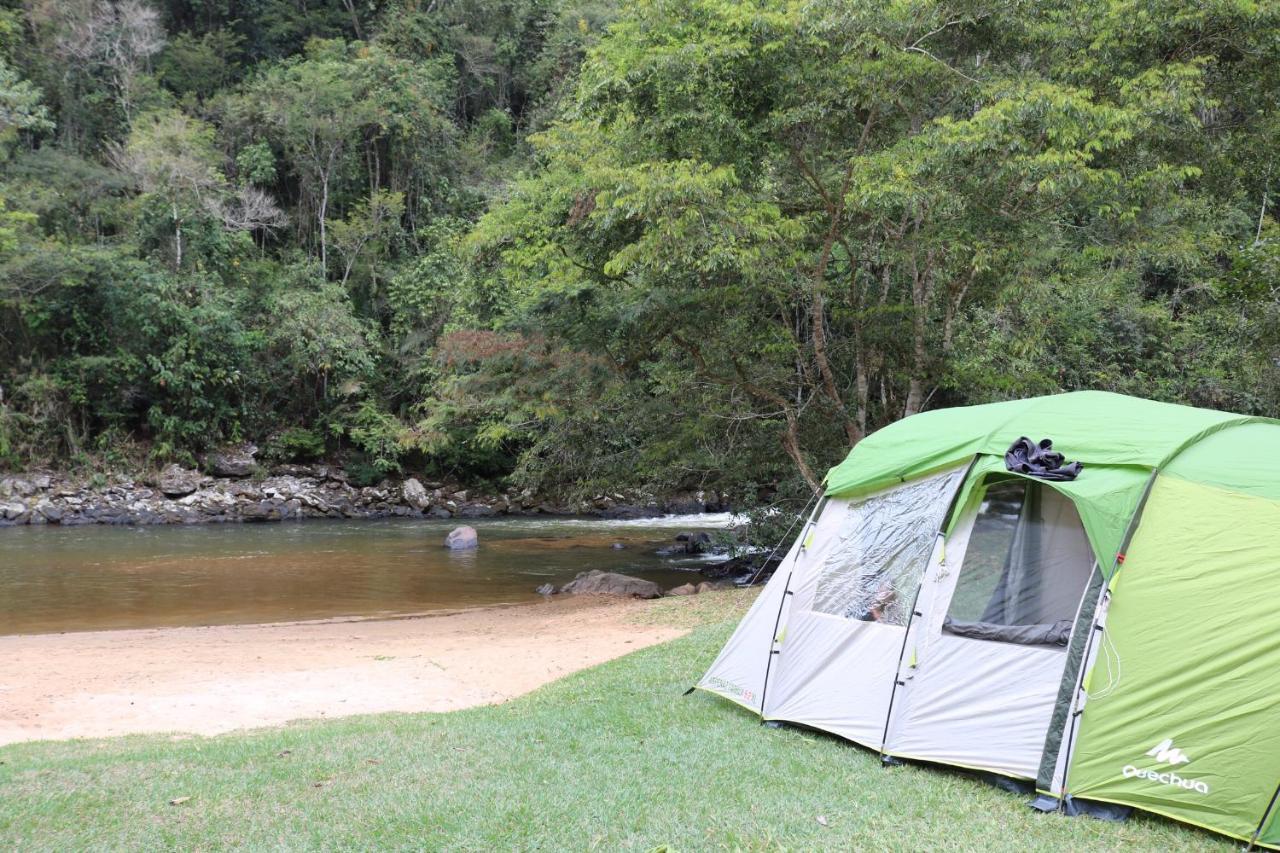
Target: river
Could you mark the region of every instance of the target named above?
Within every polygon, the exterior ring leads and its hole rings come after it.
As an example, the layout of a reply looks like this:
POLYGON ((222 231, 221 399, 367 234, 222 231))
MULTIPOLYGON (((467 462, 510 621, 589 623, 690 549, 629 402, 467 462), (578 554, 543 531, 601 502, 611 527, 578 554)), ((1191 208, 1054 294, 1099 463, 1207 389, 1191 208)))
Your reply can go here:
POLYGON ((0 531, 0 634, 17 634, 286 621, 354 616, 386 616, 540 600, 534 589, 544 583, 562 584, 588 568, 615 571, 651 579, 666 587, 699 580, 695 572, 704 563, 697 557, 659 557, 654 552, 683 530, 711 530, 729 525, 731 515, 713 514, 625 521, 531 517, 470 520, 480 535, 480 549, 460 552, 444 549, 442 540, 457 521, 391 519, 375 521, 312 521, 258 525, 170 525, 139 527, 20 527, 0 531))

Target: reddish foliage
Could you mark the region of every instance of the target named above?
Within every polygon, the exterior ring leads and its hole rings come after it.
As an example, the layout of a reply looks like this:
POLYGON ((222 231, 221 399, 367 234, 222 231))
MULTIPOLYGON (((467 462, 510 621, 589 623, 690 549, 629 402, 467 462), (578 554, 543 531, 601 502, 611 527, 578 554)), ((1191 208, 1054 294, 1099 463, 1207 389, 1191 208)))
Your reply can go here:
POLYGON ((546 349, 545 340, 539 336, 529 337, 514 333, 507 334, 484 330, 459 330, 443 336, 437 344, 438 356, 443 363, 451 367, 463 364, 477 364, 504 356, 535 356, 546 349))

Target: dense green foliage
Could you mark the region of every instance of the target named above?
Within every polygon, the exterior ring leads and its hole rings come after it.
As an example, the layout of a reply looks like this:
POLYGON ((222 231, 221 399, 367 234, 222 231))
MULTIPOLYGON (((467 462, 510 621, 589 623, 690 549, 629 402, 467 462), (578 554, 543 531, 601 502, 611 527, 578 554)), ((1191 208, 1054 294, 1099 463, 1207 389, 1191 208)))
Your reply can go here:
POLYGON ((437 449, 417 424, 431 413, 439 376, 435 349, 443 333, 477 326, 467 271, 452 248, 523 156, 526 133, 546 121, 587 46, 610 20, 611 8, 560 0, 475 1, 436 3, 266 0, 32 0, 0 8, 0 465, 188 459, 220 441, 255 440, 276 461, 345 452, 352 463, 379 473, 396 470, 408 456, 481 474, 504 474, 514 463, 513 451, 437 449))
POLYGON ((1142 812, 1123 823, 1038 813, 1027 806, 1027 797, 1002 790, 970 773, 934 766, 883 767, 877 753, 819 733, 793 728, 770 729, 736 706, 705 694, 680 695, 711 664, 755 590, 653 601, 642 615, 652 622, 698 628, 691 635, 565 678, 508 703, 438 714, 384 714, 193 739, 165 735, 11 745, 0 748, 0 844, 21 849, 188 848, 524 850, 923 850, 987 850, 1056 851, 1168 850, 1229 852, 1238 843, 1142 812))
POLYGON ((425 465, 548 488, 599 490, 611 484, 719 488, 754 497, 780 480, 800 489, 871 429, 924 408, 1091 387, 1260 414, 1280 414, 1274 143, 1280 124, 1280 10, 1273 1, 1095 0, 1065 3, 647 0, 618 9, 603 0, 382 2, 11 0, 0 26, 0 389, 0 460, 9 465, 114 452, 134 441, 157 458, 190 455, 215 442, 248 438, 281 457, 353 452, 377 472, 425 465))

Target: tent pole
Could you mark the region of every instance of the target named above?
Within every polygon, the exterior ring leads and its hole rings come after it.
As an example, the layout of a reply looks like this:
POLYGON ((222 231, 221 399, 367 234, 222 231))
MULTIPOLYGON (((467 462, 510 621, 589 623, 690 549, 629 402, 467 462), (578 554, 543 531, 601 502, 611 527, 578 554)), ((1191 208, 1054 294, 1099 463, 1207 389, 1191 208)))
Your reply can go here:
MULTIPOLYGON (((882 743, 879 751, 884 760, 888 733, 897 687, 902 684, 900 680, 902 663, 916 616, 921 615, 917 610, 921 588, 923 587, 928 568, 927 563, 916 589, 906 627, 895 674, 882 735, 882 743)), ((979 457, 975 455, 970 461, 958 483, 940 523, 935 539, 941 538, 945 549, 946 532, 952 517, 959 509, 959 502, 979 457)))
MULTIPOLYGON (((1139 525, 1142 514, 1159 472, 1153 469, 1128 525, 1119 550, 1114 559, 1111 578, 1104 578, 1104 585, 1099 598, 1099 609, 1109 609, 1110 588, 1111 582, 1120 566, 1139 525)), ((1061 809, 1065 810, 1069 794, 1067 782, 1071 767, 1073 742, 1079 716, 1083 713, 1084 708, 1080 707, 1069 717, 1066 743, 1065 762, 1063 768, 1063 783, 1060 801, 1061 809)), ((1083 691, 1083 683, 1089 669, 1089 659, 1095 635, 1101 631, 1105 631, 1105 624, 1098 624, 1098 612, 1094 613, 1094 621, 1085 654, 1080 663, 1080 671, 1077 675, 1076 693, 1074 703, 1078 703, 1080 695, 1083 691)))
MULTIPOLYGON (((1105 626, 1098 623, 1099 615, 1108 609, 1110 596, 1109 583, 1104 579, 1104 585, 1100 592, 1093 616, 1086 646, 1080 661, 1080 669, 1076 676, 1077 680, 1073 705, 1078 705, 1083 688, 1083 680, 1088 671, 1095 638, 1098 633, 1105 630, 1105 626)), ((1069 713, 1067 723, 1067 735, 1064 747, 1065 763, 1063 769, 1063 780, 1062 795, 1059 801, 1059 810, 1065 810, 1068 795, 1066 781, 1069 771, 1077 720, 1083 712, 1083 707, 1079 707, 1069 713)))
MULTIPOLYGON (((789 541, 789 536, 797 521, 804 517, 810 512, 810 508, 820 499, 821 495, 815 495, 783 534, 778 543, 762 563, 750 580, 745 586, 749 587, 755 584, 764 570, 783 545, 789 541)), ((696 684, 684 692, 682 696, 690 696, 697 688, 696 684)), ((766 667, 765 683, 767 687, 768 665, 772 658, 772 653, 766 667)), ((762 688, 762 699, 761 712, 763 716, 763 702, 764 688, 762 688)), ((774 635, 776 638, 777 625, 775 623, 774 635)), ((810 516, 808 520, 812 521, 814 517, 810 516)), ((778 614, 780 621, 781 607, 778 614)), ((786 593, 784 593, 783 600, 785 602, 786 593)), ((787 582, 789 586, 790 577, 787 582)))
POLYGON ((1248 845, 1245 849, 1246 851, 1252 851, 1257 843, 1266 825, 1267 821, 1280 798, 1280 783, 1278 783, 1267 807, 1264 811, 1257 827, 1251 837, 1248 845))
MULTIPOLYGON (((880 751, 881 757, 885 759, 885 748, 897 687, 906 683, 901 680, 901 670, 906 648, 910 638, 910 631, 916 615, 921 615, 917 609, 919 601, 920 590, 923 586, 924 580, 923 575, 912 599, 912 604, 897 665, 895 669, 894 683, 892 687, 883 730, 880 751)), ((941 530, 935 536, 935 548, 939 539, 945 540, 945 536, 941 530)))
MULTIPOLYGON (((797 557, 788 573, 784 588, 783 594, 780 599, 774 627, 772 631, 768 657, 761 692, 761 718, 763 723, 765 714, 767 693, 773 658, 781 652, 773 647, 777 645, 777 636, 782 613, 787 601, 787 597, 792 594, 790 587, 790 583, 794 575, 794 566, 799 557, 797 553, 797 557)), ((803 537, 807 536, 810 527, 814 525, 827 500, 824 495, 813 512, 808 522, 801 531, 801 550, 807 550, 803 543, 803 537)))
POLYGON ((777 634, 783 609, 786 603, 786 597, 791 594, 790 589, 790 582, 794 573, 794 569, 788 574, 783 594, 780 601, 777 616, 775 620, 761 692, 761 716, 762 724, 766 722, 764 718, 766 705, 767 691, 773 658, 781 651, 774 648, 777 644, 777 634))

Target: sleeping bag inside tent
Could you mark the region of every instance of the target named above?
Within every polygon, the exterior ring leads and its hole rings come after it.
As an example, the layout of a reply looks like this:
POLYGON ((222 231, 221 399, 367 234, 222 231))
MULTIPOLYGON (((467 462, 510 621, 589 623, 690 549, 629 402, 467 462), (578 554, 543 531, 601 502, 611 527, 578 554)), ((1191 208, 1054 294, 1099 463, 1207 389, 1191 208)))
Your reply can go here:
POLYGON ((825 731, 894 757, 959 766, 1034 782, 1038 808, 1067 810, 1097 802, 1136 807, 1280 851, 1280 422, 1097 392, 1077 393, 934 411, 902 420, 867 437, 826 477, 826 492, 775 573, 698 685, 762 716, 825 731), (1052 439, 1052 450, 1081 467, 1052 471, 1006 461, 1006 452, 1022 437, 1052 439))

